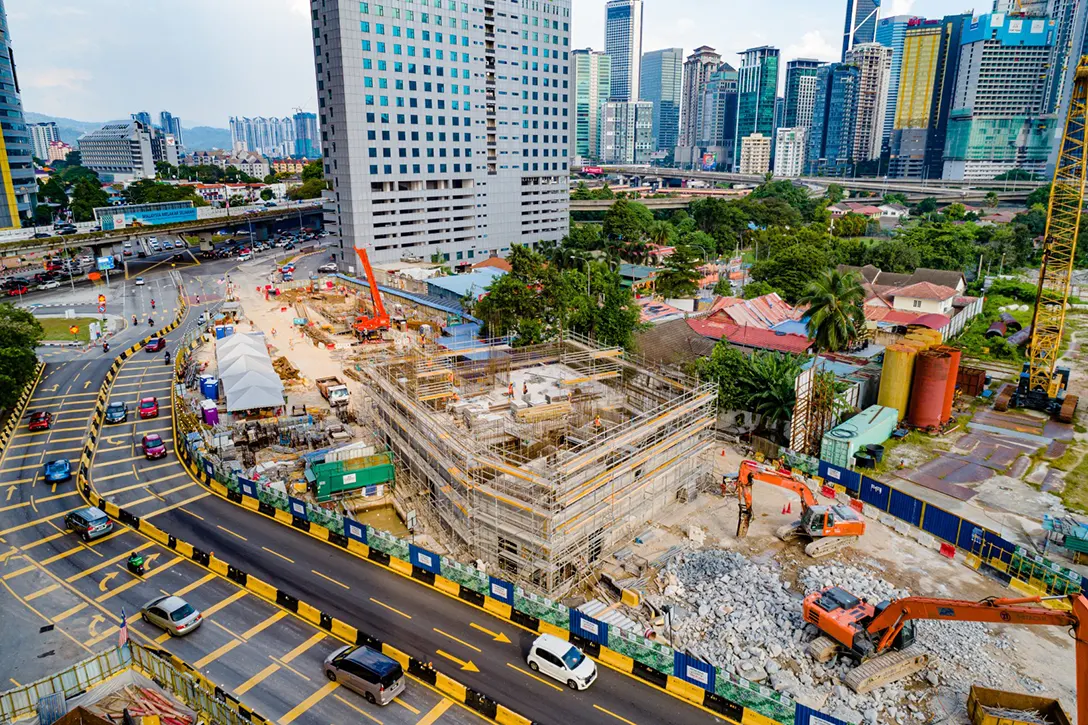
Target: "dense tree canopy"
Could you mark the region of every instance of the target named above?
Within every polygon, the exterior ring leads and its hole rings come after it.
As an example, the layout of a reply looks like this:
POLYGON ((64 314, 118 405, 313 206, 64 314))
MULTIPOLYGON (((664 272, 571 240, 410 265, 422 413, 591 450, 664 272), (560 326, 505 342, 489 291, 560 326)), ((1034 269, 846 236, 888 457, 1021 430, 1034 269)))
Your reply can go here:
POLYGON ((44 337, 44 331, 35 317, 29 312, 5 303, 0 305, 0 410, 10 409, 18 400, 25 385, 31 381, 37 365, 37 360, 34 349, 44 337))

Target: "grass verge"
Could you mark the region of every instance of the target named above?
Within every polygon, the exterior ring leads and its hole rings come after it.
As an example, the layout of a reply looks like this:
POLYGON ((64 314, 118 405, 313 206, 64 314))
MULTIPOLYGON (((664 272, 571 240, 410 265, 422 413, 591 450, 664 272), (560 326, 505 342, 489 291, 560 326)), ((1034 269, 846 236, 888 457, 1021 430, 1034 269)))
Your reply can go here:
POLYGON ((74 341, 89 342, 89 323, 99 321, 95 318, 89 317, 78 317, 74 318, 37 318, 45 332, 44 341, 74 341), (74 335, 69 331, 72 326, 78 326, 78 333, 74 335))

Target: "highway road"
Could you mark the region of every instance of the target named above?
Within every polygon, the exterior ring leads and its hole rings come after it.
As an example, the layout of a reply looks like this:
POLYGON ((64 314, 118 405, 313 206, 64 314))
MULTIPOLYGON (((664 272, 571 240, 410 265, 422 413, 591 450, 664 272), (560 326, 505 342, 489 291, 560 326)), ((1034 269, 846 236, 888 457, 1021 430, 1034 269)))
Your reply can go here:
MULTIPOLYGON (((438 709, 441 723, 478 717, 412 681, 404 701, 418 712, 396 704, 377 712, 357 698, 330 690, 320 679, 320 658, 337 643, 328 635, 238 589, 234 584, 126 529, 87 546, 60 531, 63 513, 82 503, 71 484, 63 484, 54 492, 37 481, 42 458, 41 443, 79 450, 98 386, 109 364, 105 358, 78 371, 69 363, 40 387, 29 410, 46 405, 73 409, 76 423, 58 426, 43 438, 19 438, 0 464, 0 492, 12 489, 9 502, 0 494, 0 543, 2 596, 24 602, 24 608, 14 607, 26 621, 54 623, 55 631, 38 634, 24 628, 18 656, 0 664, 0 678, 26 681, 77 658, 85 647, 106 646, 121 603, 130 612, 159 591, 185 592, 197 607, 214 614, 192 637, 163 643, 267 717, 284 722, 346 722, 325 709, 345 707, 342 699, 382 722, 416 722, 438 709), (150 573, 140 580, 122 568, 129 550, 140 546, 157 555, 150 573), (35 615, 29 608, 48 602, 53 608, 35 615), (88 628, 95 616, 104 617, 93 634, 88 628), (55 654, 36 659, 51 648, 55 654)), ((587 692, 575 693, 530 671, 523 660, 533 635, 468 604, 213 495, 196 483, 178 462, 172 444, 165 460, 147 462, 135 450, 142 434, 154 431, 169 437, 168 409, 158 419, 113 425, 103 431, 90 473, 98 492, 160 528, 401 649, 539 723, 677 724, 725 722, 630 676, 599 665, 600 678, 587 692)), ((133 402, 151 394, 168 406, 170 375, 160 357, 138 354, 125 363, 110 398, 133 402)), ((190 320, 209 303, 228 264, 220 261, 184 270, 191 294, 202 288, 201 303, 190 311, 190 320)), ((133 629, 151 638, 159 635, 140 622, 133 629)))

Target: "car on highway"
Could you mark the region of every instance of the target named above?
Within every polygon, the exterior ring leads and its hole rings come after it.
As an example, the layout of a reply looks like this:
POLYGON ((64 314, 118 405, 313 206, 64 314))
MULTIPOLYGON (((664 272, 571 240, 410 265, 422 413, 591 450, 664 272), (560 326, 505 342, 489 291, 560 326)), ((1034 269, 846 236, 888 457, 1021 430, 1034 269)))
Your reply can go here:
POLYGON ((290 251, 295 249, 295 243, 293 242, 289 242, 282 248, 286 251, 290 251))
POLYGON ((249 261, 252 257, 252 253, 249 250, 241 252, 238 256, 238 260, 241 262, 249 261))
POLYGON ((32 413, 28 425, 28 430, 33 431, 48 430, 51 426, 53 419, 53 414, 48 411, 38 411, 32 413))
POLYGON ((150 460, 163 458, 168 454, 164 443, 160 435, 156 434, 147 434, 143 436, 141 444, 145 457, 150 460))
POLYGON ((85 542, 110 533, 113 529, 113 521, 101 510, 93 506, 88 506, 68 513, 64 518, 66 528, 79 534, 85 542))
POLYGON ((54 235, 48 233, 42 232, 38 232, 31 237, 35 239, 50 238, 54 235))
POLYGON ((137 277, 135 280, 135 285, 138 286, 144 286, 146 283, 143 277, 137 277))
POLYGON ((142 398, 139 403, 139 417, 142 419, 158 417, 159 411, 159 405, 156 397, 152 396, 150 397, 142 398))
POLYGON ((123 248, 129 248, 132 246, 131 243, 132 242, 127 241, 123 242, 123 248))
POLYGON ((45 463, 43 470, 43 474, 45 482, 51 484, 70 480, 72 476, 71 465, 69 459, 56 459, 45 463))
POLYGON ((383 706, 391 702, 404 691, 406 684, 403 669, 397 661, 368 646, 362 645, 356 647, 344 646, 336 649, 325 658, 323 667, 326 678, 343 686, 361 695, 369 702, 383 706))
POLYGON ((317 271, 320 273, 334 273, 338 272, 338 266, 334 263, 327 263, 318 267, 317 271))
POLYGON ((74 234, 78 233, 77 227, 71 224, 67 224, 56 228, 56 233, 61 235, 70 234, 74 234))
POLYGON ((106 409, 104 418, 106 423, 121 423, 127 421, 127 403, 115 401, 108 404, 106 409))
POLYGON ((124 257, 130 257, 134 254, 133 253, 131 249, 124 249, 123 254, 124 257))
POLYGON ((579 649, 565 640, 550 634, 542 634, 534 640, 527 658, 529 668, 566 684, 571 690, 585 690, 594 682, 597 676, 596 664, 579 649))
POLYGON ((55 289, 60 287, 60 282, 56 280, 48 280, 50 281, 45 281, 37 285, 36 289, 41 290, 46 290, 55 289))
POLYGON ((166 346, 166 342, 165 338, 160 338, 156 337, 149 340, 145 346, 145 352, 154 353, 163 350, 166 346))
POLYGON ((158 245, 158 239, 155 237, 149 237, 148 239, 148 243, 152 245, 158 245))
POLYGON ((202 622, 202 614, 190 604, 180 597, 172 595, 161 596, 146 603, 141 609, 141 616, 144 621, 162 629, 172 636, 182 636, 198 628, 202 622))
POLYGON ((9 287, 7 292, 9 296, 19 296, 27 293, 29 289, 27 285, 23 284, 24 285, 16 285, 9 287))

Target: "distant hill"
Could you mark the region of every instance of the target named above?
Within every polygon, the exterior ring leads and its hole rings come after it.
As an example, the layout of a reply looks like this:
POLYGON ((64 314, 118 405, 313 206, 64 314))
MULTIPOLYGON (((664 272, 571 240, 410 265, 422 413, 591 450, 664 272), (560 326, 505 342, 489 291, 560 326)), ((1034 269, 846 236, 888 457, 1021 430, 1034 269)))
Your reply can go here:
MULTIPOLYGON (((51 116, 27 111, 24 115, 28 123, 55 122, 62 141, 74 146, 81 135, 99 128, 104 125, 116 121, 82 121, 68 118, 51 116)), ((205 126, 198 126, 193 128, 183 128, 185 147, 190 151, 217 149, 229 149, 231 145, 230 129, 205 126)))

